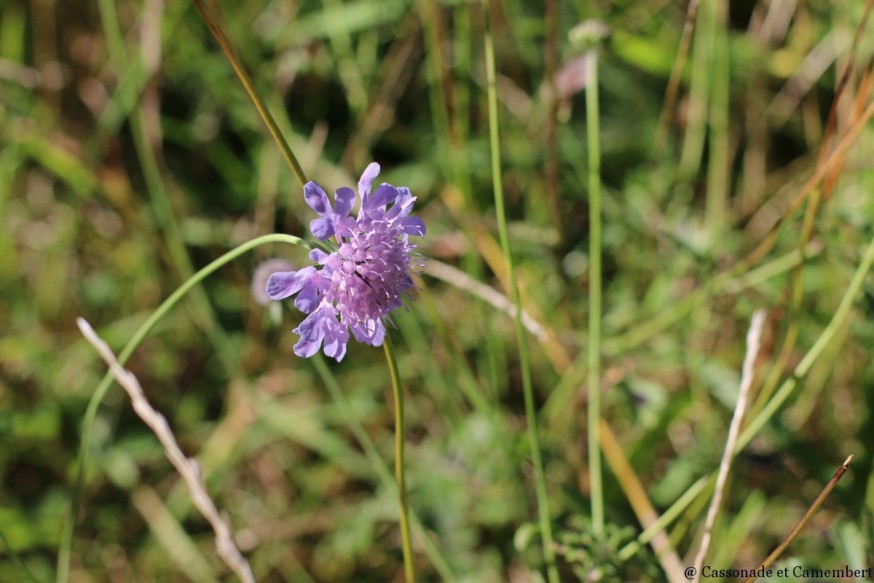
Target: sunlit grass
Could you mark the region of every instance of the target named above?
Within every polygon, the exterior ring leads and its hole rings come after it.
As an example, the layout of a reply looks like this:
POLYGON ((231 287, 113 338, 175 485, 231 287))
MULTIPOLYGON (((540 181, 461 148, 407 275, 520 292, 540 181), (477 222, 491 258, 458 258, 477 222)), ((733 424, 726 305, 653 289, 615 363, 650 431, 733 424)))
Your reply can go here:
MULTIPOLYGON (((692 566, 736 398, 747 325, 756 308, 768 311, 750 403, 706 560, 715 567, 755 567, 785 538, 843 460, 854 454, 849 471, 779 561, 818 568, 871 567, 874 496, 871 292, 872 83, 865 43, 852 40, 870 2, 847 9, 764 4, 721 11, 719 2, 701 0, 685 55, 677 53, 687 15, 676 5, 623 7, 558 1, 555 33, 542 8, 517 0, 491 4, 495 78, 491 119, 481 3, 399 2, 245 2, 209 4, 301 170, 330 190, 353 183, 368 160, 381 162, 385 181, 411 186, 429 230, 420 250, 467 277, 417 275, 418 296, 393 329, 399 377, 406 390, 407 479, 416 571, 420 581, 522 581, 547 576, 548 553, 558 549, 558 580, 603 573, 605 580, 674 580, 669 554, 692 566), (598 57, 598 129, 586 121, 587 90, 547 88, 546 35, 554 33, 558 76, 578 56, 567 35, 573 26, 593 17, 611 27, 598 57), (485 299, 476 282, 520 307, 537 334, 522 331, 511 311, 485 299), (590 214, 601 210, 600 267, 590 252, 590 214), (600 161, 600 210, 588 167, 596 153, 600 161), (676 62, 683 62, 676 97, 664 92, 676 62), (589 295, 596 268, 602 275, 600 298, 589 295), (601 448, 607 462, 600 473, 591 454, 601 448), (540 434, 533 451, 528 440, 533 418, 540 434), (550 529, 558 546, 541 544, 550 529)), ((391 386, 382 351, 352 344, 342 364, 293 356, 295 312, 255 303, 248 288, 257 264, 275 255, 301 264, 305 249, 246 242, 275 232, 304 237, 309 222, 298 181, 191 3, 80 2, 48 3, 10 0, 0 13, 0 221, 0 469, 0 581, 210 581, 231 579, 160 446, 136 417, 76 329, 76 316, 86 317, 140 379, 152 404, 166 416, 185 452, 198 458, 206 481, 260 581, 388 581, 404 577, 395 483, 390 469, 395 445, 391 386), (188 277, 211 271, 172 312, 157 311, 188 277), (85 467, 75 522, 63 527, 81 467, 85 467)))

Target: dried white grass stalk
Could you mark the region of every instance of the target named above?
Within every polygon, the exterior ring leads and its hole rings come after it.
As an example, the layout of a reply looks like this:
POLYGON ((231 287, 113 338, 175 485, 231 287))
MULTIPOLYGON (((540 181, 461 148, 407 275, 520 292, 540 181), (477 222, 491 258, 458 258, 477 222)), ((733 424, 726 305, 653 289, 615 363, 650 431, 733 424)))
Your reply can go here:
POLYGON ((696 556, 694 566, 694 583, 698 583, 705 558, 710 545, 714 523, 722 500, 731 462, 734 456, 741 423, 746 407, 750 388, 754 377, 754 365, 758 355, 762 330, 765 319, 765 310, 759 310, 753 315, 746 339, 747 347, 743 365, 738 398, 730 425, 726 444, 721 461, 714 493, 705 522, 704 531, 700 547, 696 556))
POLYGON ((127 393, 136 413, 157 436, 171 462, 183 478, 188 487, 191 498, 195 506, 207 520, 214 530, 216 546, 219 555, 233 572, 245 583, 255 583, 256 580, 250 565, 240 552, 233 539, 229 525, 220 513, 206 490, 199 466, 195 460, 186 457, 180 448, 165 418, 149 404, 137 379, 132 373, 122 367, 109 347, 95 332, 88 322, 82 318, 78 318, 77 323, 82 334, 97 351, 110 368, 110 372, 127 393))

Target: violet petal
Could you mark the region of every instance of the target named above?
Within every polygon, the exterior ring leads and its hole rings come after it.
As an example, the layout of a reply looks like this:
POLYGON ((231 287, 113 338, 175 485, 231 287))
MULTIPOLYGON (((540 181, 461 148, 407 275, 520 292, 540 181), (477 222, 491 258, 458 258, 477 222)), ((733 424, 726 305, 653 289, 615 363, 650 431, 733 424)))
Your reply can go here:
POLYGON ((348 216, 351 211, 355 201, 355 193, 351 188, 345 187, 340 187, 335 194, 335 212, 342 217, 348 216))
POLYGON ((294 345, 294 352, 299 356, 305 358, 313 356, 319 349, 325 334, 324 309, 321 307, 306 317, 293 332, 299 334, 300 338, 299 342, 294 345))
POLYGON ((307 276, 313 273, 316 269, 308 267, 297 271, 279 272, 271 274, 266 285, 266 294, 274 301, 281 300, 287 298, 301 290, 307 276))
POLYGON ((322 216, 331 212, 329 201, 327 195, 320 185, 313 181, 309 181, 304 187, 304 195, 306 203, 315 211, 322 216))
POLYGON ((374 162, 369 164, 363 172, 358 184, 358 191, 362 199, 369 193, 374 179, 379 175, 380 169, 380 165, 374 162))
POLYGON ((369 211, 379 209, 384 209, 387 204, 394 201, 397 197, 397 189, 393 186, 387 183, 382 183, 371 193, 367 200, 365 207, 365 211, 369 211))
POLYGON ((311 221, 310 225, 310 229, 314 237, 320 240, 325 240, 334 235, 334 228, 331 219, 327 217, 321 217, 311 221))

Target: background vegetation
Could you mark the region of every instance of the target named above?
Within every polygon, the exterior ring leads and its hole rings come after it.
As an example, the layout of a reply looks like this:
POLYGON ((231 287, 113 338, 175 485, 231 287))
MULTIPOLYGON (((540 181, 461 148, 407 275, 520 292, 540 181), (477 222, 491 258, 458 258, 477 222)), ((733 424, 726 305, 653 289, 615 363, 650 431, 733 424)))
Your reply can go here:
MULTIPOLYGON (((623 563, 616 554, 644 530, 633 504, 649 502, 659 514, 718 466, 735 402, 749 317, 757 307, 769 311, 748 418, 761 409, 821 335, 842 301, 872 233, 874 134, 870 128, 872 30, 862 2, 700 2, 687 52, 681 45, 689 6, 683 2, 494 1, 503 179, 517 276, 525 308, 541 331, 528 336, 552 517, 564 553, 559 563, 564 581, 599 564, 609 580, 665 580, 670 576, 646 547, 623 563), (550 80, 580 71, 569 29, 594 17, 612 30, 599 52, 603 209, 602 418, 618 441, 605 463, 606 540, 591 534, 586 439, 586 370, 589 231, 585 95, 572 83, 557 91, 550 80)), ((194 271, 246 239, 276 231, 304 236, 311 216, 297 184, 192 4, 154 0, 1 0, 0 24, 0 581, 53 581, 76 470, 83 412, 106 368, 76 330, 75 317, 86 317, 117 352, 158 305, 194 271)), ((498 245, 488 142, 482 7, 478 2, 425 0, 221 1, 211 5, 310 177, 330 190, 354 183, 367 162, 379 161, 386 181, 411 187, 430 230, 420 249, 432 261, 417 282, 422 291, 393 330, 407 396, 410 504, 436 550, 417 545, 417 566, 424 581, 534 581, 542 565, 513 319, 478 297, 473 281, 507 294, 505 261, 498 245)), ((197 459, 261 581, 400 581, 400 549, 391 479, 392 415, 388 375, 381 351, 352 344, 342 364, 294 357, 292 329, 302 316, 284 305, 261 306, 250 293, 254 271, 268 257, 303 262, 303 250, 260 248, 222 269, 161 322, 128 363, 187 451, 197 459)), ((735 463, 707 564, 753 568, 783 539, 843 459, 854 453, 851 469, 780 563, 821 568, 874 567, 874 363, 874 285, 869 278, 825 351, 735 463)), ((113 386, 99 412, 71 555, 70 581, 231 581, 214 552, 212 532, 192 507, 156 440, 135 416, 121 390, 113 386)), ((668 527, 669 542, 686 566, 697 549, 709 497, 701 494, 668 527)))

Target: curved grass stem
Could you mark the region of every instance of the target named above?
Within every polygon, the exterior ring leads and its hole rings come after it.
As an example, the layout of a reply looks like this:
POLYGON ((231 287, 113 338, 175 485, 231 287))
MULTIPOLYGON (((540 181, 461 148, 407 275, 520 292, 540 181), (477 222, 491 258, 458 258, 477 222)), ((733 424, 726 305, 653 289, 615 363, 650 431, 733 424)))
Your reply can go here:
MULTIPOLYGON (((62 532, 56 577, 58 583, 68 582, 72 542, 91 446, 93 429, 98 409, 112 383, 113 377, 109 370, 102 379, 90 400, 83 421, 75 483, 68 513, 62 532)), ((270 234, 251 240, 229 251, 200 270, 187 280, 166 299, 139 328, 118 355, 118 362, 123 366, 138 346, 168 312, 198 284, 215 271, 247 252, 261 245, 273 243, 287 243, 295 245, 310 246, 305 241, 295 236, 283 234, 270 234)))

